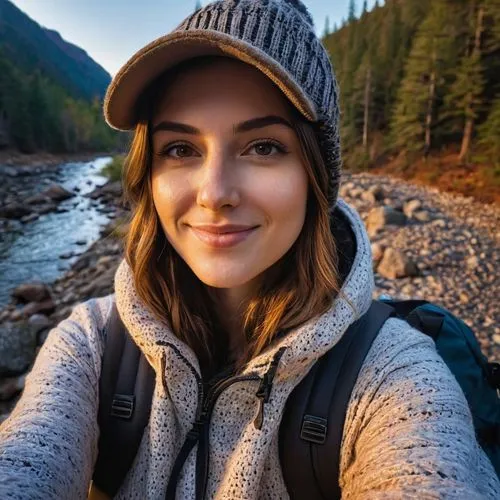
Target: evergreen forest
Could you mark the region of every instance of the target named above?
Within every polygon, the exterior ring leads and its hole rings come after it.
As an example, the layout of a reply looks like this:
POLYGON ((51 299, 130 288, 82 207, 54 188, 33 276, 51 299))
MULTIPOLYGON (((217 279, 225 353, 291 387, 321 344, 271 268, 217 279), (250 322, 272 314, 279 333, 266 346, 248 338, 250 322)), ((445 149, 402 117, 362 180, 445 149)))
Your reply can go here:
POLYGON ((500 0, 387 0, 368 11, 366 0, 359 6, 351 0, 348 15, 341 25, 330 30, 327 17, 322 40, 329 53, 340 86, 342 115, 341 124, 343 150, 346 166, 358 169, 387 162, 389 158, 399 158, 401 169, 418 159, 425 161, 444 154, 452 155, 455 166, 481 164, 489 171, 490 179, 500 184, 500 0))

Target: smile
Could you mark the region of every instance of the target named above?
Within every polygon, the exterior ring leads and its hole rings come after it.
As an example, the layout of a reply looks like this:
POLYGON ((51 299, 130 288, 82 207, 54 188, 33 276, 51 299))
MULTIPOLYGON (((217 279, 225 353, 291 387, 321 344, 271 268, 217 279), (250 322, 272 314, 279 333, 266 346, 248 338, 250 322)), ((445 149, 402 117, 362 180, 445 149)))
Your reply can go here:
POLYGON ((203 230, 189 226, 189 228, 198 239, 208 245, 217 248, 227 248, 238 244, 247 239, 259 227, 250 228, 246 230, 222 233, 216 233, 203 230))

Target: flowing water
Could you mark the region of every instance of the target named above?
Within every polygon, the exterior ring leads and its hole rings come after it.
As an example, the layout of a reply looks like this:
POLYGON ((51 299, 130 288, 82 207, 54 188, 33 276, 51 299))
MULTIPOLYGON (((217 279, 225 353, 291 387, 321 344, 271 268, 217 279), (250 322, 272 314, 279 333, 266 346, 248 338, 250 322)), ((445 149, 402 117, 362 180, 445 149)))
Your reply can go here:
POLYGON ((110 219, 106 214, 99 212, 101 202, 83 196, 106 183, 107 179, 99 173, 103 166, 110 161, 112 157, 100 157, 91 161, 66 163, 59 165, 56 171, 35 173, 27 176, 12 178, 2 178, 1 182, 10 184, 7 189, 24 199, 44 190, 54 182, 77 195, 58 203, 58 211, 43 214, 36 220, 20 224, 16 229, 0 232, 0 308, 4 307, 9 301, 11 291, 20 284, 35 281, 51 282, 58 278, 77 259, 77 255, 70 258, 60 258, 61 255, 69 252, 82 253, 98 238, 100 230, 110 219), (80 240, 86 244, 76 244, 80 240), (77 186, 81 191, 74 191, 77 186))

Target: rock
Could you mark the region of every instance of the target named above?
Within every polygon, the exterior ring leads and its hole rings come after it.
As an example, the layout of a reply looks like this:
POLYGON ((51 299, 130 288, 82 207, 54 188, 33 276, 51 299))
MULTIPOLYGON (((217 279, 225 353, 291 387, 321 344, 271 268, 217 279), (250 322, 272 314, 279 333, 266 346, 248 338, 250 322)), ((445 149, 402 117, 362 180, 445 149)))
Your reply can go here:
POLYGON ((8 318, 9 320, 14 322, 18 321, 22 319, 22 308, 20 309, 16 309, 15 311, 11 312, 9 317, 8 318))
POLYGON ((383 257, 384 252, 385 248, 379 243, 372 243, 371 245, 372 257, 374 262, 378 263, 383 257))
POLYGON ((48 203, 50 204, 42 205, 36 208, 37 213, 39 214, 43 214, 55 211, 57 209, 57 205, 56 205, 53 203, 48 203))
POLYGON ((372 236, 376 234, 378 230, 384 227, 385 225, 390 224, 401 226, 405 225, 407 220, 406 216, 401 212, 390 207, 385 206, 374 208, 369 212, 366 223, 368 233, 372 236))
POLYGON ((83 255, 73 264, 72 269, 77 272, 78 272, 90 266, 90 256, 88 255, 83 255))
POLYGON ((478 267, 479 265, 479 261, 478 257, 474 255, 474 256, 469 257, 466 262, 468 267, 471 269, 474 269, 478 267))
POLYGON ((61 201, 75 196, 75 194, 67 190, 58 184, 53 184, 47 189, 41 193, 41 194, 50 198, 55 201, 61 201))
POLYGON ((21 313, 23 317, 27 318, 37 313, 42 312, 50 313, 54 312, 56 306, 51 298, 48 299, 41 302, 31 302, 22 309, 21 313))
POLYGON ((29 215, 25 216, 21 218, 21 222, 26 223, 36 220, 39 218, 40 214, 35 212, 29 215))
POLYGON ((354 187, 356 188, 351 189, 349 196, 352 198, 359 198, 362 194, 364 192, 363 188, 358 187, 354 187))
POLYGON ((48 317, 42 314, 35 314, 31 316, 30 316, 28 320, 28 323, 33 326, 36 332, 37 333, 46 328, 50 327, 52 324, 48 317))
POLYGON ((75 292, 74 291, 70 291, 70 292, 64 295, 62 299, 60 299, 60 302, 63 304, 70 304, 74 303, 77 299, 77 296, 75 292))
POLYGON ((11 219, 16 219, 26 215, 30 215, 31 211, 27 206, 21 203, 17 202, 12 202, 5 206, 0 208, 0 217, 11 219))
POLYGON ((459 297, 460 302, 464 303, 462 304, 467 304, 469 301, 469 297, 464 291, 460 292, 459 297))
POLYGON ((418 210, 413 213, 413 218, 421 222, 429 222, 431 219, 431 217, 428 211, 422 210, 418 210))
POLYGON ((32 205, 33 204, 43 204, 51 202, 51 198, 49 197, 39 193, 29 197, 24 200, 24 203, 32 205))
POLYGON ((9 377, 21 374, 30 366, 35 356, 36 340, 36 332, 34 327, 23 320, 22 322, 13 323, 9 322, 2 324, 2 328, 0 328, 0 377, 9 377))
POLYGON ((77 240, 75 243, 75 244, 80 245, 85 245, 87 244, 86 240, 77 240))
POLYGON ((122 184, 121 180, 117 180, 119 181, 109 182, 105 184, 105 185, 101 187, 101 191, 106 194, 109 194, 115 196, 120 196, 122 193, 122 184))
POLYGON ((442 219, 436 219, 430 223, 435 227, 439 227, 444 228, 446 227, 446 222, 442 219))
POLYGON ((500 334, 494 334, 493 337, 493 342, 498 345, 500 345, 500 334))
POLYGON ((116 181, 112 182, 111 181, 100 187, 98 187, 91 192, 86 194, 82 196, 88 197, 95 200, 103 196, 108 195, 113 196, 111 197, 121 196, 123 189, 121 180, 116 181))
POLYGON ((403 209, 403 211, 408 218, 412 218, 415 211, 421 208, 422 204, 421 200, 416 199, 412 199, 404 204, 403 209))
POLYGON ((376 201, 382 201, 385 197, 386 195, 382 187, 378 185, 373 185, 368 188, 368 192, 372 193, 376 201))
POLYGON ((116 258, 112 256, 106 255, 100 257, 97 261, 96 266, 99 267, 103 266, 101 267, 109 268, 111 263, 112 264, 116 262, 116 258))
POLYGON ((386 278, 393 279, 411 276, 416 276, 419 274, 418 269, 414 262, 402 253, 401 251, 390 248, 385 250, 382 260, 377 268, 377 272, 386 278))
POLYGON ((74 253, 70 251, 71 252, 66 252, 60 255, 59 258, 64 259, 68 259, 74 256, 74 253))
POLYGON ((47 298, 50 298, 50 291, 46 284, 40 281, 18 285, 11 293, 12 296, 24 302, 38 302, 42 301, 47 298))
POLYGON ((16 394, 20 393, 24 389, 26 376, 28 374, 24 374, 19 376, 0 379, 0 401, 7 401, 13 398, 16 394))
POLYGON ((372 192, 368 191, 364 191, 361 195, 361 199, 371 204, 375 204, 377 200, 376 200, 375 196, 372 192))

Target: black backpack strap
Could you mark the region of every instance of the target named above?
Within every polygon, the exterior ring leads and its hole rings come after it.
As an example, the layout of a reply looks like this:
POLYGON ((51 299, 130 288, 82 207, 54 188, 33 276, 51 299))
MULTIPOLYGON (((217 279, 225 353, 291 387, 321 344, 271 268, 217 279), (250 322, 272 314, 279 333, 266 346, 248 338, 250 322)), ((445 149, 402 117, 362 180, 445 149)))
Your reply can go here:
POLYGON ((114 301, 108 325, 99 386, 99 404, 98 421, 100 432, 98 445, 99 451, 93 475, 93 483, 98 489, 111 497, 115 496, 134 460, 149 418, 152 397, 155 381, 154 371, 124 327, 114 301))
POLYGON ((339 485, 340 451, 347 407, 351 393, 364 360, 379 330, 388 318, 396 314, 392 306, 373 300, 370 309, 347 329, 341 340, 317 362, 288 398, 280 428, 280 459, 284 478, 291 499, 341 499, 341 493, 339 485))

